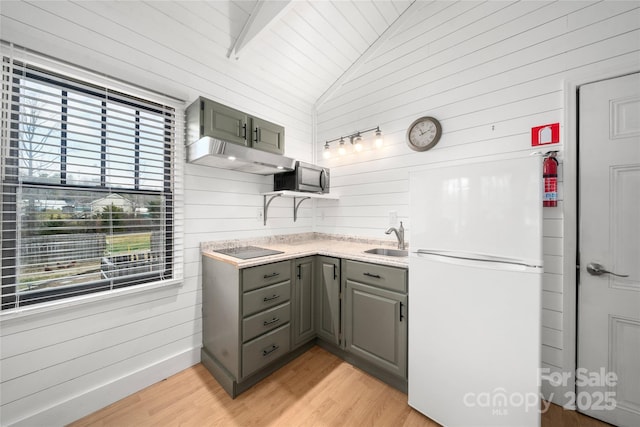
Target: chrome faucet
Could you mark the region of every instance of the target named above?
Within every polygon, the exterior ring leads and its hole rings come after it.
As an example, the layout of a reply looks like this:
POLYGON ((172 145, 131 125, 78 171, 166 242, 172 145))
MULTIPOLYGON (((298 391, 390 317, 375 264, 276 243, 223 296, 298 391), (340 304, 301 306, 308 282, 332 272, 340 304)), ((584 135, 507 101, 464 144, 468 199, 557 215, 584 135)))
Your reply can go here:
POLYGON ((400 226, 397 230, 394 226, 390 228, 385 231, 385 234, 390 234, 393 232, 395 233, 398 240, 398 249, 405 250, 404 231, 405 231, 403 225, 402 221, 400 222, 400 226))

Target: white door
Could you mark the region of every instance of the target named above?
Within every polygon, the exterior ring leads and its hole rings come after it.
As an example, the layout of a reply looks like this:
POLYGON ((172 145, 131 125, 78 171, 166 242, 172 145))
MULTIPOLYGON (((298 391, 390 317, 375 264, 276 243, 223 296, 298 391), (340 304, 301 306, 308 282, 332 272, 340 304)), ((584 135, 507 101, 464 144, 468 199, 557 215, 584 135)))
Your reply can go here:
POLYGON ((580 263, 578 297, 578 360, 576 404, 581 411, 591 416, 619 426, 640 426, 640 73, 580 86, 579 93, 579 250, 580 263))

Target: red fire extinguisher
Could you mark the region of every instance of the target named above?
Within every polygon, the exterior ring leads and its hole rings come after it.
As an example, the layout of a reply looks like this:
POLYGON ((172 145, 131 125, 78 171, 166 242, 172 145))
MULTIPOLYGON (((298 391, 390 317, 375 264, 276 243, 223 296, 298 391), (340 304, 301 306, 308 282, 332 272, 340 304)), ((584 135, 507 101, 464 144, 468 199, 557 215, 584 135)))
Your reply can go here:
POLYGON ((543 204, 544 207, 557 207, 557 174, 558 162, 556 158, 557 151, 551 151, 546 154, 543 163, 544 193, 543 204))

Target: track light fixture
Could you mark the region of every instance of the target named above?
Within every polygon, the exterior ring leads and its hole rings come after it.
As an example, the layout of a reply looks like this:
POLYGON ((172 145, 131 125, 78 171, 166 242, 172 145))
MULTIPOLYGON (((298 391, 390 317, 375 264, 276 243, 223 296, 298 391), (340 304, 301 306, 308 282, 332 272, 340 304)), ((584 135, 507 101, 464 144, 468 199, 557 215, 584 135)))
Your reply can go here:
POLYGON ((363 149, 363 141, 362 134, 375 131, 374 147, 378 148, 382 147, 384 143, 382 133, 378 125, 377 127, 356 132, 352 134, 326 141, 324 145, 323 158, 327 159, 331 157, 331 150, 330 143, 339 141, 338 150, 339 155, 343 155, 346 154, 346 145, 345 138, 348 138, 351 145, 352 145, 355 152, 361 152, 363 149))

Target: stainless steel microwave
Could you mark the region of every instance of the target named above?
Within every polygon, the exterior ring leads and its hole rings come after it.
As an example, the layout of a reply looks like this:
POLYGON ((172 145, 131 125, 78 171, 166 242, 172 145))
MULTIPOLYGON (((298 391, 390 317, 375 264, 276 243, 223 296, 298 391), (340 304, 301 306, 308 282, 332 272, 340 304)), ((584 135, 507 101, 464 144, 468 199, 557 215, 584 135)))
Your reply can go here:
POLYGON ((277 174, 274 175, 274 191, 288 190, 304 192, 329 193, 330 187, 330 172, 328 168, 324 168, 314 165, 298 161, 296 161, 294 171, 277 174))

